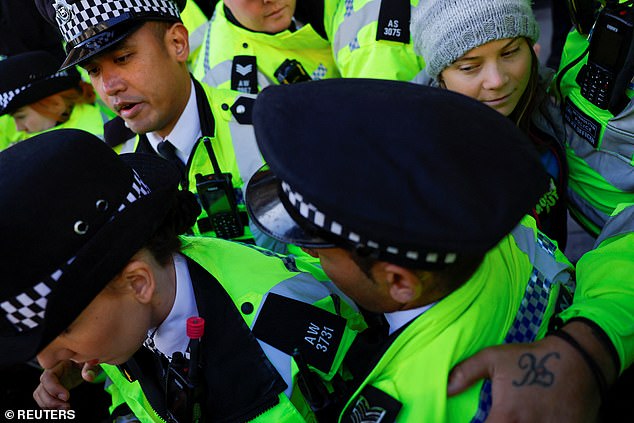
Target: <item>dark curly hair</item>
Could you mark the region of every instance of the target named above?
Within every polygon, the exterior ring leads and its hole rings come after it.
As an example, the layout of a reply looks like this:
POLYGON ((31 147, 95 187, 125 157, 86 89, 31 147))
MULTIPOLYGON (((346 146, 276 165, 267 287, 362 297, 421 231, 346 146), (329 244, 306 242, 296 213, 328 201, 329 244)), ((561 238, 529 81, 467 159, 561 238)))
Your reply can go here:
POLYGON ((195 195, 188 191, 178 191, 174 198, 171 206, 165 218, 156 230, 145 246, 152 254, 157 261, 162 265, 166 265, 172 257, 172 254, 181 250, 181 244, 179 236, 189 231, 194 224, 201 210, 195 195))

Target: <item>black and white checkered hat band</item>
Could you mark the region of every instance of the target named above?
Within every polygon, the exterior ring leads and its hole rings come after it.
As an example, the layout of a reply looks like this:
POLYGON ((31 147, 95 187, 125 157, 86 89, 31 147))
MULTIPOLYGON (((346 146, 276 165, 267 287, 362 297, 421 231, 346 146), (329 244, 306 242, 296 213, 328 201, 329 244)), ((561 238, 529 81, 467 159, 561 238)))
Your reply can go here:
MULTIPOLYGON (((48 301, 48 297, 54 288, 54 286, 64 274, 64 270, 75 260, 75 256, 66 263, 56 270, 49 276, 31 288, 21 293, 14 297, 0 303, 0 307, 6 315, 6 319, 20 332, 29 330, 37 327, 43 321, 48 301)), ((133 185, 125 198, 109 221, 116 219, 117 214, 121 213, 122 211, 137 200, 149 194, 150 190, 135 171, 133 185)), ((78 221, 73 228, 68 228, 79 234, 86 233, 90 223, 86 222, 78 221)), ((105 208, 104 200, 97 200, 96 205, 98 207, 105 208)))
POLYGON ((82 0, 69 5, 66 0, 55 0, 53 6, 56 12, 56 18, 57 24, 66 42, 70 42, 88 31, 87 36, 95 35, 108 27, 99 25, 127 13, 135 15, 152 15, 179 18, 180 14, 177 6, 174 2, 167 0, 82 0))
POLYGON ((303 195, 293 190, 288 183, 282 181, 281 186, 290 203, 300 215, 316 226, 324 230, 348 241, 357 246, 360 246, 386 253, 386 256, 391 256, 403 258, 416 263, 425 263, 437 265, 454 263, 457 257, 456 253, 422 252, 379 243, 346 228, 345 226, 330 218, 320 211, 311 203, 304 201, 303 195))
MULTIPOLYGON (((32 86, 32 83, 29 83, 23 86, 9 91, 0 93, 0 109, 5 109, 11 101, 16 96, 22 92, 26 90, 32 86)), ((58 72, 43 79, 43 80, 52 79, 60 77, 65 77, 70 76, 66 70, 58 71, 58 72)))

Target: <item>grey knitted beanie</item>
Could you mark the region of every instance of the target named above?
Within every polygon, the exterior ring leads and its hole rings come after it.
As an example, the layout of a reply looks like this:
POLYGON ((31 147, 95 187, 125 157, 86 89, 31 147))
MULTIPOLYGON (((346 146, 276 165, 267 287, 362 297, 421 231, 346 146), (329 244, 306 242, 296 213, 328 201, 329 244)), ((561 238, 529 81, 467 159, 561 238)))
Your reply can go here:
POLYGON ((535 42, 539 37, 539 27, 531 8, 531 0, 422 0, 411 19, 411 33, 415 51, 425 59, 427 73, 436 80, 442 70, 473 48, 494 40, 524 36, 535 42))

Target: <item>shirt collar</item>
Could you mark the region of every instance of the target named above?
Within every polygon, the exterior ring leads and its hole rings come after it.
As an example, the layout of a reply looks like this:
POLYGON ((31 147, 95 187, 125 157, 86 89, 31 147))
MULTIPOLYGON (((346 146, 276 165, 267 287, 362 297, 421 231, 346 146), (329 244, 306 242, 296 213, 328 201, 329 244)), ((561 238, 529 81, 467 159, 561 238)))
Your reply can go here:
POLYGON ((432 303, 424 306, 412 309, 384 314, 385 318, 389 325, 389 335, 390 335, 429 309, 436 303, 432 303))
MULTIPOLYGON (((186 106, 175 126, 168 136, 164 138, 169 141, 175 146, 177 156, 186 164, 197 141, 202 135, 200 124, 196 94, 193 81, 190 81, 191 86, 190 95, 186 106)), ((151 132, 146 134, 148 141, 156 152, 157 146, 163 139, 157 133, 151 132)))
POLYGON ((185 258, 179 254, 175 254, 173 257, 176 274, 176 291, 174 303, 167 317, 157 328, 153 328, 148 331, 148 338, 153 336, 154 348, 170 359, 175 351, 185 352, 189 342, 186 332, 186 322, 189 317, 198 315, 197 308, 190 275, 185 258))

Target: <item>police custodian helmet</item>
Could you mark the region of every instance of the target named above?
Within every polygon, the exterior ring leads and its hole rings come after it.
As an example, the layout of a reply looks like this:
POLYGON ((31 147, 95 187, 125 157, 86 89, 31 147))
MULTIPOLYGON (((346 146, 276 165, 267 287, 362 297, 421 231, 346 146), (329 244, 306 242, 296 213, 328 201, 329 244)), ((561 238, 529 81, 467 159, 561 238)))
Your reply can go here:
POLYGON ((66 329, 151 237, 167 215, 178 194, 179 172, 175 166, 155 155, 135 153, 118 155, 100 139, 90 133, 75 129, 62 129, 43 133, 16 144, 0 152, 0 205, 3 211, 0 230, 3 234, 0 244, 0 265, 4 268, 3 282, 0 286, 0 343, 3 352, 0 356, 0 367, 26 361, 34 356, 66 329))
POLYGON ((58 28, 61 33, 66 44, 67 57, 62 65, 61 70, 78 64, 114 45, 140 27, 142 23, 148 20, 180 20, 180 12, 185 8, 186 0, 35 0, 37 8, 47 21, 58 28))
POLYGON ((378 259, 413 268, 436 269, 455 263, 462 254, 483 254, 494 246, 518 224, 548 186, 548 179, 535 149, 526 135, 508 119, 480 102, 454 92, 405 82, 346 78, 267 87, 257 97, 252 114, 258 144, 269 170, 262 169, 250 179, 246 192, 247 209, 254 223, 266 234, 287 243, 308 247, 338 246, 363 252, 378 259))

